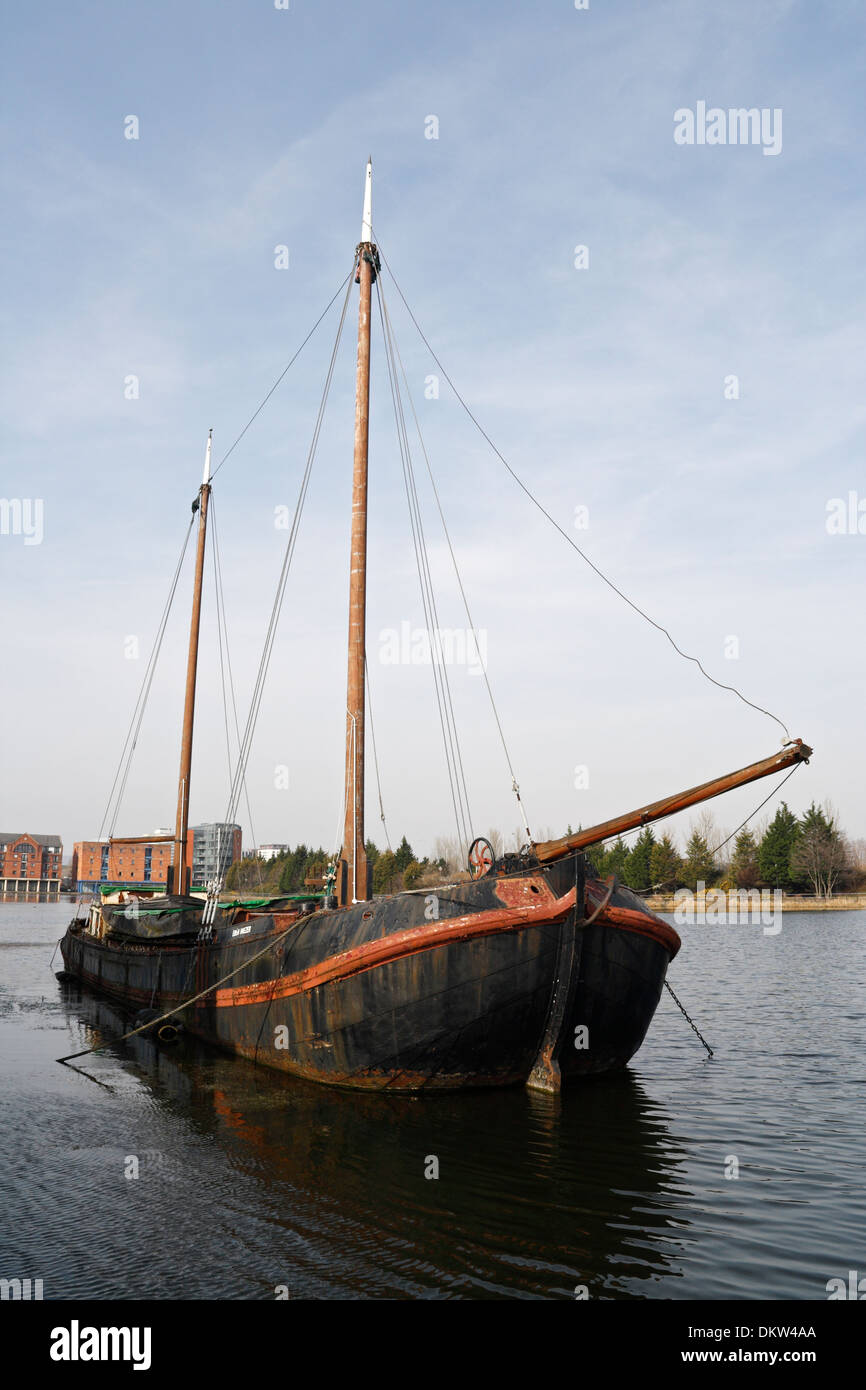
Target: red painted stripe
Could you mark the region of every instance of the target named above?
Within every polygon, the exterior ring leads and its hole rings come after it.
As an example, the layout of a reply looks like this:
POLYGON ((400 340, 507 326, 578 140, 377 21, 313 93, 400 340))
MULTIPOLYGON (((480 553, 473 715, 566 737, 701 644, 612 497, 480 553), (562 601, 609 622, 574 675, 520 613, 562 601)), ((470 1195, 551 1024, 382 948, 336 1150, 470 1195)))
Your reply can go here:
POLYGON ((345 979, 369 969, 451 942, 479 938, 524 926, 559 922, 566 915, 574 903, 574 888, 570 893, 549 903, 510 909, 499 909, 430 922, 376 939, 297 972, 260 983, 217 990, 214 998, 218 1007, 265 1002, 302 993, 337 979, 345 979))
MULTIPOLYGON (((382 937, 296 972, 267 981, 217 990, 214 997, 217 1007, 231 1007, 268 1002, 307 992, 324 984, 349 978, 364 971, 449 943, 477 939, 522 927, 558 923, 574 908, 575 892, 574 888, 560 898, 520 907, 497 909, 424 924, 382 937)), ((673 955, 681 944, 678 935, 660 919, 639 912, 609 907, 599 920, 608 926, 638 933, 656 941, 673 955)))

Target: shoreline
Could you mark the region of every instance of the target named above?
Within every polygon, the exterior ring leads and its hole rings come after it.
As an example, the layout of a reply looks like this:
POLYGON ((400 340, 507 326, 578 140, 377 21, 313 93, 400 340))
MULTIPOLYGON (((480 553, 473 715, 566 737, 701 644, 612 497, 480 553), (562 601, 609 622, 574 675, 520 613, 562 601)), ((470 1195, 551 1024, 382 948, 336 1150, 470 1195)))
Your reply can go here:
MULTIPOLYGON (((772 896, 773 890, 731 890, 729 899, 725 889, 709 889, 700 894, 691 893, 689 899, 679 898, 675 893, 650 895, 642 899, 645 905, 650 911, 673 914, 688 901, 690 910, 699 916, 705 915, 708 907, 711 912, 718 910, 725 904, 733 911, 737 911, 739 904, 738 893, 744 894, 761 892, 772 896)), ((866 910, 866 893, 837 894, 828 900, 807 895, 783 894, 781 898, 780 907, 783 912, 828 912, 866 910)))

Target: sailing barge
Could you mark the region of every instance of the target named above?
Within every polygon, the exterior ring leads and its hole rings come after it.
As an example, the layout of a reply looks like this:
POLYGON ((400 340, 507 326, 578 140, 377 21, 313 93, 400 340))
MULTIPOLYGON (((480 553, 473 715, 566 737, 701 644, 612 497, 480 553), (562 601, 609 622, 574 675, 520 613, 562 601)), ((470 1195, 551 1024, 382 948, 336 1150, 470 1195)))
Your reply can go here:
POLYGON ((362 236, 355 254, 355 281, 360 289, 356 390, 346 736, 345 819, 342 848, 322 893, 244 903, 192 896, 187 837, 198 641, 211 468, 210 439, 198 499, 198 535, 175 833, 171 877, 164 898, 95 903, 69 926, 61 945, 66 972, 131 1009, 156 1011, 204 1040, 262 1064, 313 1080, 349 1087, 408 1091, 519 1084, 553 1092, 575 1077, 623 1068, 639 1049, 656 1010, 668 967, 681 945, 677 932, 613 877, 600 881, 586 852, 607 839, 809 759, 810 750, 799 739, 763 761, 560 840, 527 843, 519 853, 496 857, 488 841, 475 840, 469 851, 469 880, 374 899, 364 846, 365 649, 371 290, 381 267, 371 228, 371 166, 367 165, 362 236))

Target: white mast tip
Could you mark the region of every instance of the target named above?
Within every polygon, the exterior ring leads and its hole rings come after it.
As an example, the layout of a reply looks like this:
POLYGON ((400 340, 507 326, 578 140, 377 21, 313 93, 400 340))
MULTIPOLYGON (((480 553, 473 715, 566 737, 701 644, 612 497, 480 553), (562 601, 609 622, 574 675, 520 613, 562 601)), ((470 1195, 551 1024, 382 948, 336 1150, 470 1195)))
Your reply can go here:
POLYGON ((361 237, 361 244, 372 243, 373 238, 372 229, 372 160, 368 158, 365 181, 364 202, 361 237))

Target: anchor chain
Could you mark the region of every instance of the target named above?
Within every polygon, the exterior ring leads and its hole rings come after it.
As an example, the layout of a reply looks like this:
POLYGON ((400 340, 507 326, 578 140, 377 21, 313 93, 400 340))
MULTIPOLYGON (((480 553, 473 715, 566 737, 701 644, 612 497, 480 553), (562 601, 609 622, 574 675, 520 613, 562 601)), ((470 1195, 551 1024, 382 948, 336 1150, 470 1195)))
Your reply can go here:
POLYGON ((713 1050, 706 1041, 698 1028, 684 1007, 667 980, 665 979, 664 984, 676 1004, 706 1049, 711 1058, 714 1054, 713 1050))

